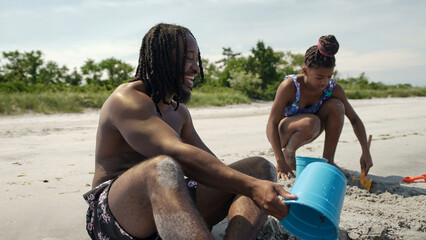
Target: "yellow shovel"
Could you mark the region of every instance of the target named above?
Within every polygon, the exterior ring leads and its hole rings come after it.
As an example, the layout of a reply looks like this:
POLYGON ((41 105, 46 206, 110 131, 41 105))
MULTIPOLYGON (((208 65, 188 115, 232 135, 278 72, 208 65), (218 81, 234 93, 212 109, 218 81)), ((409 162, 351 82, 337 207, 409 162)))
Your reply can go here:
MULTIPOLYGON (((371 187, 372 181, 372 179, 367 179, 365 175, 365 171, 363 171, 360 176, 359 180, 361 184, 361 187, 365 189, 369 192, 371 187)), ((372 137, 372 135, 369 135, 368 143, 368 147, 370 148, 372 137)), ((357 180, 356 176, 355 178, 354 176, 352 180, 357 180)))

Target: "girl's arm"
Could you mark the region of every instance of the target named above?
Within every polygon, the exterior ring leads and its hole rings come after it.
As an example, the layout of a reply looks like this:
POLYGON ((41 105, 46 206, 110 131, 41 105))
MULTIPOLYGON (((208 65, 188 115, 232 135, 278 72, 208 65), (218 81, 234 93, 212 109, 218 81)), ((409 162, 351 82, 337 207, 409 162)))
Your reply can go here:
POLYGON ((291 172, 291 168, 287 164, 284 157, 281 144, 280 137, 278 130, 278 126, 283 118, 283 114, 286 104, 290 102, 292 98, 295 98, 295 92, 296 90, 292 78, 287 78, 280 84, 277 90, 274 102, 273 103, 269 117, 266 131, 267 137, 271 145, 277 164, 278 179, 281 172, 287 175, 291 172))
POLYGON ((373 164, 368 144, 366 131, 363 123, 353 108, 348 101, 344 89, 337 83, 333 92, 332 97, 336 97, 343 102, 345 109, 345 115, 349 120, 353 128, 355 134, 361 146, 362 150, 362 155, 360 160, 361 168, 361 172, 365 171, 366 176, 369 170, 373 165, 373 164))

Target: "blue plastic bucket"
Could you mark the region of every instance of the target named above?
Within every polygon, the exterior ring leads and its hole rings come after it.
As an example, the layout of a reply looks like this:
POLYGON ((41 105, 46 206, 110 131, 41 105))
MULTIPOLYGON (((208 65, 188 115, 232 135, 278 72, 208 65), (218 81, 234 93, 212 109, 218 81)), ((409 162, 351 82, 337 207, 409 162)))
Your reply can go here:
POLYGON ((326 163, 328 160, 324 158, 305 157, 303 156, 296 156, 296 178, 297 178, 306 166, 311 163, 316 162, 322 162, 326 163))
POLYGON ((285 203, 290 205, 289 213, 281 222, 285 229, 295 236, 302 239, 337 239, 339 235, 339 224, 341 211, 346 191, 346 177, 340 170, 330 164, 319 162, 309 163, 297 179, 290 192, 299 196, 294 200, 285 200, 285 203))

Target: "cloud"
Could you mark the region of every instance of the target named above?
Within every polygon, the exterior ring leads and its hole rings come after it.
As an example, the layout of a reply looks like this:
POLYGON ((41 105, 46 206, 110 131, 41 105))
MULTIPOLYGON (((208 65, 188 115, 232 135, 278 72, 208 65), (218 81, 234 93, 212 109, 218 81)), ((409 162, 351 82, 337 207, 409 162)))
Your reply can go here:
POLYGON ((56 62, 61 65, 66 65, 69 69, 73 69, 74 67, 79 68, 84 65, 85 61, 90 58, 96 61, 100 61, 112 57, 121 60, 132 65, 136 66, 137 62, 139 47, 139 42, 131 41, 124 41, 120 42, 93 42, 82 45, 71 47, 67 49, 51 48, 47 48, 43 50, 47 60, 51 60, 56 62))
POLYGON ((392 70, 410 68, 414 67, 425 66, 425 62, 424 57, 421 51, 415 51, 415 49, 389 49, 385 50, 382 50, 370 52, 365 54, 342 50, 336 57, 337 64, 336 68, 340 71, 360 71, 364 72, 369 71, 375 71, 392 70))

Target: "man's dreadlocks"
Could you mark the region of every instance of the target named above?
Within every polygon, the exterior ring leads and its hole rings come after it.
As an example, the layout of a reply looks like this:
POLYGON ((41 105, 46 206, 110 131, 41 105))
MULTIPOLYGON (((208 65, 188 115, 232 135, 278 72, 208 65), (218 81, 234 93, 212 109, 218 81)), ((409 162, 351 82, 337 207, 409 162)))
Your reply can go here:
MULTIPOLYGON (((175 94, 173 98, 177 103, 176 110, 182 100, 180 88, 183 83, 185 72, 185 66, 187 47, 187 43, 186 34, 188 33, 193 36, 191 32, 187 28, 177 25, 160 23, 150 29, 143 39, 140 50, 139 61, 135 76, 132 81, 141 80, 146 87, 146 94, 151 97, 157 108, 157 112, 161 115, 157 104, 161 101, 166 104, 170 104, 166 99, 166 95, 169 91, 175 94), (180 54, 179 39, 183 39, 183 57, 179 58, 180 54), (174 59, 172 56, 176 56, 174 59)), ((201 80, 204 79, 200 50, 198 56, 201 80)))

